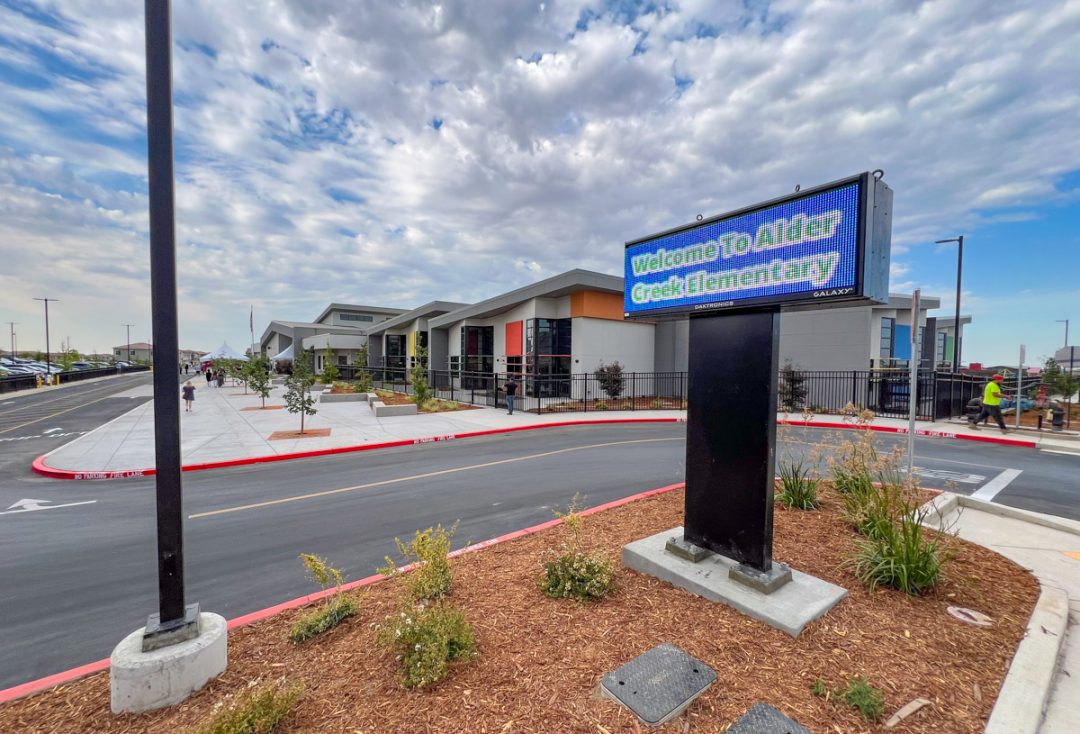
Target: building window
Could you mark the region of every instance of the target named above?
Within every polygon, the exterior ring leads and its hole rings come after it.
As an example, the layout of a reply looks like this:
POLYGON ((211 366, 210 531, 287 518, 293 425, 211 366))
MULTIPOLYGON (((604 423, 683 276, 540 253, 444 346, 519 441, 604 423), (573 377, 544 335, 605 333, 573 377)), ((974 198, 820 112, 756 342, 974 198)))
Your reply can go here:
POLYGON ((369 315, 349 313, 339 313, 338 315, 339 321, 369 322, 373 322, 373 317, 369 315))
POLYGON ((449 355, 449 370, 454 373, 460 373, 461 369, 461 359, 459 355, 449 355))
POLYGON ((339 366, 344 366, 348 364, 348 360, 347 355, 343 354, 339 354, 337 357, 337 362, 339 366))
POLYGON ((882 318, 881 325, 880 348, 880 357, 883 359, 892 358, 893 354, 893 348, 895 324, 895 318, 882 318))

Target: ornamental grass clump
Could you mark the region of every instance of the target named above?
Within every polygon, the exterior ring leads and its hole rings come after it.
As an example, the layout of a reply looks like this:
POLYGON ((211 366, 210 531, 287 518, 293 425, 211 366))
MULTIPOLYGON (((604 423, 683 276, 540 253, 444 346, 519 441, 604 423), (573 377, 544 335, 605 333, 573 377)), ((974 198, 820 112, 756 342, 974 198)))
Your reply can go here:
POLYGON ((447 676, 450 662, 470 660, 475 654, 475 638, 471 627, 462 612, 445 601, 430 604, 409 604, 396 616, 390 616, 379 631, 379 641, 386 648, 396 653, 396 659, 401 663, 402 681, 406 688, 420 688, 428 686, 447 676))
POLYGON ((358 613, 359 609, 356 603, 350 598, 342 593, 342 575, 338 570, 330 566, 324 558, 311 554, 300 554, 300 558, 310 577, 324 589, 334 586, 338 589, 323 605, 314 611, 301 617, 290 629, 290 638, 294 644, 299 644, 337 626, 340 622, 358 613))
POLYGON ((780 461, 781 491, 775 495, 775 499, 792 509, 808 510, 816 509, 819 505, 817 494, 819 480, 813 474, 813 469, 806 466, 803 459, 789 459, 780 461))
POLYGON ((565 513, 554 512, 562 521, 568 535, 559 552, 543 563, 543 573, 540 579, 541 590, 548 596, 554 598, 573 598, 581 601, 598 600, 610 594, 614 589, 614 566, 611 560, 601 554, 584 550, 584 519, 580 513, 580 498, 576 494, 565 513))
POLYGON ((412 563, 413 567, 409 573, 404 573, 389 556, 385 557, 386 565, 378 571, 389 576, 401 575, 403 585, 410 599, 415 602, 443 597, 451 591, 452 579, 449 558, 452 538, 458 526, 456 521, 448 530, 440 524, 415 533, 413 539, 406 544, 399 539, 395 538, 396 547, 408 566, 412 563))
POLYGON ((288 685, 281 683, 267 685, 241 695, 233 705, 218 711, 206 722, 192 729, 188 729, 189 734, 269 734, 289 715, 296 700, 302 694, 303 688, 299 683, 288 685))

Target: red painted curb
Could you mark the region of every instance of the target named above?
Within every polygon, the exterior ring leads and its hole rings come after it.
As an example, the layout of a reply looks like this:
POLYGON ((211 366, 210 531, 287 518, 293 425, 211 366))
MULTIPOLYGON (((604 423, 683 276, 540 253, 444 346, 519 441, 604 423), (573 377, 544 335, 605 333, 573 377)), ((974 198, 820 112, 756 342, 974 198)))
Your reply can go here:
MULTIPOLYGON (((933 429, 916 429, 916 435, 927 437, 966 440, 987 443, 1033 448, 1037 447, 1037 442, 1021 439, 1012 439, 993 436, 973 435, 933 429)), ((868 430, 878 432, 901 434, 908 434, 907 427, 896 426, 862 425, 847 423, 824 421, 808 421, 777 419, 778 425, 782 425, 851 430, 868 430)))
MULTIPOLYGON (((672 423, 685 422, 685 418, 613 418, 611 419, 562 421, 551 423, 509 427, 445 435, 306 451, 184 465, 182 471, 198 471, 322 456, 447 441, 481 436, 557 427, 627 423, 672 423)), ((101 480, 153 476, 157 470, 152 468, 145 469, 86 472, 54 468, 45 464, 46 454, 36 458, 32 463, 32 470, 40 475, 56 479, 79 480, 101 480)))
MULTIPOLYGON (((0 705, 108 669, 110 663, 109 659, 104 659, 0 691, 0 705)), ((229 630, 255 623, 276 615, 284 611, 306 605, 336 593, 336 587, 300 597, 229 620, 227 626, 229 630)), ((477 551, 505 542, 530 535, 556 526, 564 522, 564 518, 555 518, 543 523, 508 533, 495 538, 479 542, 450 553, 451 558, 477 551)), ((636 494, 584 510, 579 514, 586 516, 594 514, 639 500, 682 488, 685 483, 676 483, 636 494)), ((342 585, 341 590, 346 591, 374 584, 388 577, 380 573, 342 585)), ((411 570, 414 564, 410 564, 401 568, 402 573, 411 570)))
MULTIPOLYGON (((613 418, 596 420, 578 420, 510 427, 445 435, 324 449, 184 465, 182 471, 198 471, 364 451, 462 439, 481 436, 557 427, 630 423, 670 423, 685 422, 686 418, 613 418)), ((55 479, 76 480, 105 480, 153 476, 157 471, 151 467, 147 469, 83 472, 49 467, 45 462, 46 454, 33 460, 31 469, 37 474, 55 479)), ((1033 441, 956 433, 929 429, 916 429, 916 435, 929 437, 968 440, 987 443, 1035 448, 1038 444, 1033 441)), ((880 426, 863 426, 846 423, 823 421, 805 421, 777 419, 777 425, 803 426, 849 430, 869 430, 879 432, 907 434, 907 427, 880 426)))

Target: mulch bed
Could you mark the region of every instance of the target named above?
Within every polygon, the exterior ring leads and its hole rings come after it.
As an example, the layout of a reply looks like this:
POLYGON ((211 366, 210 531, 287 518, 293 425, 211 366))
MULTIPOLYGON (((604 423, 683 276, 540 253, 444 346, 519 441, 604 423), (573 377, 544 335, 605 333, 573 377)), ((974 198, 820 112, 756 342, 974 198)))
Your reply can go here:
POLYGON ((686 410, 686 402, 680 398, 648 396, 639 396, 634 398, 627 397, 590 399, 586 400, 576 399, 558 403, 551 403, 543 405, 543 412, 569 412, 610 410, 614 411, 635 410, 686 410))
MULTIPOLYGON (((478 409, 478 407, 467 403, 456 403, 457 407, 453 409, 446 407, 450 401, 434 400, 422 407, 417 408, 419 413, 436 413, 478 409)), ((378 390, 379 399, 386 405, 401 405, 414 404, 410 396, 404 393, 393 392, 386 390, 378 390)))
MULTIPOLYGON (((230 633, 230 663, 227 672, 176 708, 142 715, 110 715, 108 675, 103 673, 0 708, 0 731, 69 734, 75 732, 173 732, 201 721, 218 703, 256 681, 302 680, 306 691, 280 732, 449 732, 609 734, 646 731, 627 710, 595 695, 600 678, 606 673, 662 641, 674 643, 717 670, 718 680, 681 716, 654 732, 722 732, 756 701, 771 703, 816 733, 885 732, 883 724, 868 724, 844 705, 813 696, 809 687, 819 676, 832 688, 857 675, 885 690, 886 716, 918 696, 933 702, 889 732, 981 733, 1036 598, 1039 586, 1029 573, 989 550, 960 541, 946 581, 933 595, 915 599, 891 590, 868 591, 842 565, 855 537, 838 516, 839 499, 826 489, 822 511, 801 513, 776 506, 774 558, 849 589, 851 595, 795 639, 719 604, 709 602, 653 578, 618 567, 616 596, 594 605, 547 598, 538 592, 537 579, 544 551, 558 547, 565 530, 556 528, 456 558, 453 599, 466 613, 476 631, 479 656, 427 691, 403 690, 393 656, 376 645, 377 624, 397 610, 397 581, 380 583, 358 594, 362 613, 336 629, 298 648, 288 641, 288 626, 305 610, 294 610, 230 633), (993 616, 994 625, 985 629, 957 621, 945 612, 949 605, 967 606, 993 616)), ((624 543, 682 524, 683 492, 678 489, 591 516, 585 521, 588 541, 615 554, 624 543)))
POLYGON ((331 435, 331 428, 306 428, 302 434, 300 431, 274 431, 268 438, 268 440, 278 440, 323 437, 331 435))
POLYGON ((241 412, 252 411, 275 410, 279 410, 285 407, 281 405, 271 405, 269 406, 261 406, 249 407, 241 408, 241 412))

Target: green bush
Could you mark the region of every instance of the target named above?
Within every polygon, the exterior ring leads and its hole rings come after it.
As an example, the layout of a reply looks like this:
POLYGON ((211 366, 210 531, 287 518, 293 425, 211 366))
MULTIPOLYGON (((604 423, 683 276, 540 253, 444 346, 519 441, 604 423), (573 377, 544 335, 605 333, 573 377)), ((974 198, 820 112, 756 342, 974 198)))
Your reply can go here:
POLYGON ((395 617, 389 617, 387 623, 380 630, 379 639, 383 646, 395 652, 401 664, 403 684, 409 688, 421 688, 435 683, 447 675, 449 662, 460 660, 467 660, 473 656, 475 648, 474 634, 463 613, 443 601, 429 606, 421 605, 408 607, 395 617))
POLYGON ((341 588, 343 579, 340 571, 330 566, 326 560, 313 554, 300 554, 300 558, 311 578, 325 590, 336 585, 337 591, 322 607, 304 616, 294 624, 290 631, 290 638, 296 645, 336 626, 343 620, 355 615, 359 610, 357 604, 342 593, 341 588))
POLYGON ((881 690, 873 686, 864 678, 853 678, 848 681, 846 688, 839 692, 840 698, 849 706, 857 710, 865 721, 876 721, 880 719, 884 710, 884 703, 883 694, 881 690))
POLYGON ((189 731, 193 734, 269 734, 290 712, 296 700, 302 693, 302 686, 298 684, 287 686, 270 684, 241 696, 234 705, 215 714, 205 723, 189 731))
POLYGON ((293 643, 300 644, 336 626, 344 620, 357 614, 359 610, 358 605, 349 597, 342 595, 335 595, 333 600, 299 619, 292 627, 290 631, 290 638, 293 643))
POLYGON ((781 490, 775 498, 790 508, 805 510, 817 509, 818 505, 817 493, 818 481, 813 475, 812 469, 806 467, 802 459, 796 460, 782 460, 780 464, 781 490))
POLYGON ((607 403, 602 401, 597 401, 594 405, 593 409, 597 411, 606 411, 610 409, 607 403))
POLYGON ((829 691, 824 680, 818 677, 811 686, 811 691, 813 695, 820 697, 827 698, 829 694, 829 691))
POLYGON ((541 588, 547 596, 555 598, 574 598, 582 601, 599 599, 608 595, 614 587, 614 575, 613 564, 608 560, 601 557, 580 552, 574 553, 566 552, 544 564, 544 573, 541 579, 541 588))
MULTIPOLYGON (((455 522, 449 529, 444 529, 441 524, 423 531, 416 531, 412 540, 407 544, 395 537, 395 542, 399 552, 407 564, 411 563, 416 565, 411 572, 403 575, 403 584, 410 598, 415 601, 439 598, 449 593, 452 582, 451 570, 448 556, 451 546, 451 540, 459 524, 455 522)), ((401 573, 394 561, 387 555, 385 567, 379 569, 379 572, 388 575, 396 575, 401 573)))
POLYGON ((611 593, 614 588, 614 567, 612 562, 600 554, 587 552, 583 548, 585 537, 585 519, 581 513, 581 496, 577 494, 572 499, 565 513, 555 510, 555 516, 562 519, 567 536, 559 552, 543 564, 544 571, 540 578, 540 588, 547 596, 555 598, 574 598, 580 601, 597 600, 611 593))

